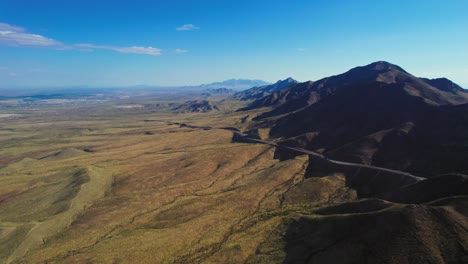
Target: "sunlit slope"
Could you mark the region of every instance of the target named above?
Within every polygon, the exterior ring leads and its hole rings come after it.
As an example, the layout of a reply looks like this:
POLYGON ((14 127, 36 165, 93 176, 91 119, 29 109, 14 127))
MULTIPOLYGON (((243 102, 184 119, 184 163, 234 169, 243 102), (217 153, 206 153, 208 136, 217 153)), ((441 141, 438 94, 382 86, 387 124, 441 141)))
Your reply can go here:
MULTIPOLYGON (((282 163, 273 159, 274 150, 264 145, 231 144, 231 134, 224 131, 181 131, 168 134, 166 140, 149 140, 124 144, 120 143, 106 150, 108 158, 116 157, 116 160, 102 161, 103 166, 112 166, 114 171, 114 185, 111 192, 80 217, 67 231, 52 239, 39 250, 26 258, 28 262, 52 260, 59 262, 103 261, 108 262, 120 261, 129 262, 136 258, 141 262, 151 263, 156 259, 162 262, 193 261, 208 259, 224 258, 229 255, 215 254, 225 247, 233 248, 241 260, 254 253, 255 245, 261 242, 262 237, 256 232, 245 238, 230 238, 234 234, 242 232, 237 229, 260 228, 254 226, 257 221, 248 219, 270 208, 276 208, 281 202, 278 196, 302 177, 306 164, 306 157, 282 163), (253 245, 241 247, 246 240, 253 245)), ((271 227, 259 229, 266 236, 271 227)))
MULTIPOLYGON (((80 261, 88 259, 111 262, 119 259, 128 262, 136 258, 150 263, 155 259, 171 262, 226 257, 217 253, 227 244, 243 252, 239 257, 244 258, 253 253, 255 247, 263 238, 255 233, 249 239, 235 238, 238 242, 233 244, 231 234, 240 233, 237 229, 244 225, 255 226, 259 213, 278 207, 282 202, 280 195, 303 178, 307 157, 281 163, 273 158, 274 150, 268 146, 257 144, 231 144, 232 134, 221 130, 207 131, 183 128, 165 123, 151 121, 149 116, 128 117, 126 124, 110 121, 111 117, 85 122, 80 120, 47 122, 34 118, 10 124, 11 131, 10 138, 4 138, 5 147, 0 154, 7 165, 1 169, 2 190, 0 207, 2 220, 2 239, 8 242, 2 251, 4 260, 26 262, 57 261, 80 261), (98 188, 102 192, 90 193, 90 186, 98 188), (252 245, 239 248, 248 239, 252 245), (24 135, 23 140, 16 140, 15 135, 24 135), (91 197, 84 204, 80 202, 84 197, 91 197), (33 130, 27 123, 41 127, 33 130), (107 190, 106 196, 99 200, 107 190), (20 258, 29 251, 25 258, 20 258)), ((200 122, 211 125, 227 125, 238 119, 228 120, 215 116, 179 115, 183 118, 196 124, 200 122)), ((261 223, 271 227, 255 227, 267 233, 274 223, 261 223)), ((169 116, 158 116, 165 120, 169 116)))
POLYGON ((2 185, 2 191, 0 207, 0 220, 1 244, 0 256, 3 262, 12 261, 22 256, 27 252, 42 244, 51 236, 64 230, 88 207, 104 195, 110 189, 112 182, 112 177, 110 173, 98 167, 90 165, 84 166, 70 166, 63 159, 61 163, 57 161, 38 160, 31 158, 24 158, 19 161, 10 164, 0 170, 0 178, 2 185))

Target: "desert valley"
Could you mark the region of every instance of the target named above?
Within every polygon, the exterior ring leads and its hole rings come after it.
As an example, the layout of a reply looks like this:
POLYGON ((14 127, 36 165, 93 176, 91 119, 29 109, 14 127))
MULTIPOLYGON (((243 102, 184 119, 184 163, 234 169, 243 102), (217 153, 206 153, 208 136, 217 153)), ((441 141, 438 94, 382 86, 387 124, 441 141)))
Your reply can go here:
POLYGON ((260 83, 234 88, 223 82, 210 86, 169 89, 145 87, 134 89, 82 89, 21 94, 11 92, 0 96, 0 263, 468 263, 468 91, 446 78, 431 79, 416 77, 399 66, 381 60, 315 81, 301 82, 288 78, 272 84, 260 83))

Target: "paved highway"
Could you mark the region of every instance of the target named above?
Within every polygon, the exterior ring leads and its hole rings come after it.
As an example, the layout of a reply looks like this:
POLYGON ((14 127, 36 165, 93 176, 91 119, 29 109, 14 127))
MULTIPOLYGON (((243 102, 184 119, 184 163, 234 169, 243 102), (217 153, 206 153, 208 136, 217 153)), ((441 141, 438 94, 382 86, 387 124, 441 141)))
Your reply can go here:
MULTIPOLYGON (((411 174, 407 172, 396 170, 386 168, 363 164, 347 162, 335 160, 331 159, 320 153, 305 149, 296 147, 289 146, 282 143, 279 144, 275 142, 252 138, 247 134, 241 132, 237 129, 232 127, 216 128, 205 126, 202 127, 198 126, 188 125, 183 123, 173 122, 165 122, 172 125, 178 125, 182 127, 207 130, 226 130, 231 132, 236 135, 240 136, 247 141, 270 145, 278 148, 290 150, 309 155, 313 156, 318 158, 327 160, 329 162, 339 165, 360 168, 365 168, 379 171, 392 173, 412 178, 418 181, 426 180, 426 178, 416 176, 411 174)), ((152 120, 150 121, 159 122, 156 120, 152 120)))

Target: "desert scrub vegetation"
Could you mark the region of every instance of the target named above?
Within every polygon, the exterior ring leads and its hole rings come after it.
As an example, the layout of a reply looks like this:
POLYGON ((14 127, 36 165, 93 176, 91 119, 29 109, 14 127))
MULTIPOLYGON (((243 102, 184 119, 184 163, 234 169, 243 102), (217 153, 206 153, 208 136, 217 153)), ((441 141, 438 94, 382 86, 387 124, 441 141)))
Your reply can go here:
MULTIPOLYGON (((98 262, 102 263, 131 262, 136 259, 141 263, 152 263, 156 260, 162 263, 217 263, 229 261, 242 262, 248 260, 269 237, 282 221, 307 211, 307 199, 299 198, 307 189, 295 187, 303 181, 309 157, 301 156, 285 161, 275 160, 275 148, 264 144, 232 143, 232 133, 224 130, 206 130, 175 125, 174 121, 205 127, 245 126, 238 121, 243 117, 241 113, 178 114, 149 111, 144 108, 104 110, 100 108, 84 117, 78 108, 69 112, 65 107, 65 114, 50 117, 27 115, 19 122, 6 123, 9 133, 1 133, 6 147, 0 149, 0 159, 5 165, 0 171, 0 212, 1 240, 9 242, 4 245, 3 262, 36 263, 53 263, 98 262), (33 203, 35 210, 25 209, 33 203), (21 136, 21 144, 13 140, 21 136)), ((333 187, 341 187, 336 180, 337 183, 323 189, 331 195, 333 187)))

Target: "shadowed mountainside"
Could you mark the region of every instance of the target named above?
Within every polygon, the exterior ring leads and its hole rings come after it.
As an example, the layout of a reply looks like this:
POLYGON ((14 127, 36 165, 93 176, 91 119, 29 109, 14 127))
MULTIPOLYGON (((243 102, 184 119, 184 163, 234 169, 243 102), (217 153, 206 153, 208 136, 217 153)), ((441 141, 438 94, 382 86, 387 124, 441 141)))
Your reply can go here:
POLYGON ((250 89, 243 91, 237 93, 232 96, 232 99, 243 100, 241 101, 250 100, 256 100, 264 97, 284 89, 290 86, 298 83, 297 81, 291 78, 286 78, 288 79, 278 81, 274 84, 250 88, 250 89))
POLYGON ((385 62, 379 62, 353 69, 344 74, 326 78, 316 82, 297 84, 253 103, 274 99, 273 110, 257 117, 258 122, 250 127, 251 131, 269 127, 269 136, 284 139, 286 143, 294 144, 312 150, 319 150, 336 159, 374 165, 408 171, 429 176, 453 172, 468 173, 468 164, 462 159, 468 155, 468 92, 443 80, 430 81, 414 77, 399 67, 385 62), (282 114, 279 118, 272 119, 267 117, 282 114), (428 83, 436 83, 437 87, 432 86, 428 83), (287 95, 276 98, 275 95, 287 95))
POLYGON ((345 204, 316 211, 322 217, 306 217, 298 219, 289 225, 285 235, 286 247, 285 263, 328 263, 332 262, 351 263, 459 263, 467 260, 466 249, 461 245, 466 245, 468 234, 466 229, 468 215, 466 209, 468 205, 466 198, 444 200, 433 204, 417 205, 409 205, 387 204, 381 201, 366 200, 352 204, 345 204))
POLYGON ((247 263, 389 263, 465 263, 467 259, 466 248, 468 234, 466 229, 468 225, 467 196, 444 199, 423 205, 402 205, 375 199, 364 200, 318 209, 312 215, 293 218, 285 221, 270 235, 268 239, 257 248, 257 254, 248 258, 247 263), (281 250, 284 246, 285 251, 281 250))
POLYGON ((188 101, 174 108, 175 111, 180 112, 186 113, 197 112, 219 111, 219 108, 216 102, 212 102, 207 100, 195 100, 191 101, 188 101))
MULTIPOLYGON (((468 93, 457 85, 446 79, 434 79, 432 80, 415 77, 404 70, 400 67, 383 61, 379 61, 365 66, 354 68, 345 73, 338 75, 325 78, 315 82, 311 82, 299 83, 265 97, 251 104, 247 109, 252 109, 261 107, 274 106, 275 110, 263 114, 260 118, 284 114, 299 110, 306 106, 314 104, 327 97, 335 94, 344 89, 350 89, 347 87, 371 85, 376 82, 389 85, 394 84, 401 84, 403 89, 407 94, 422 98, 425 102, 435 105, 452 105, 468 103, 468 93)), ((365 96, 365 94, 359 94, 359 96, 365 96)))

